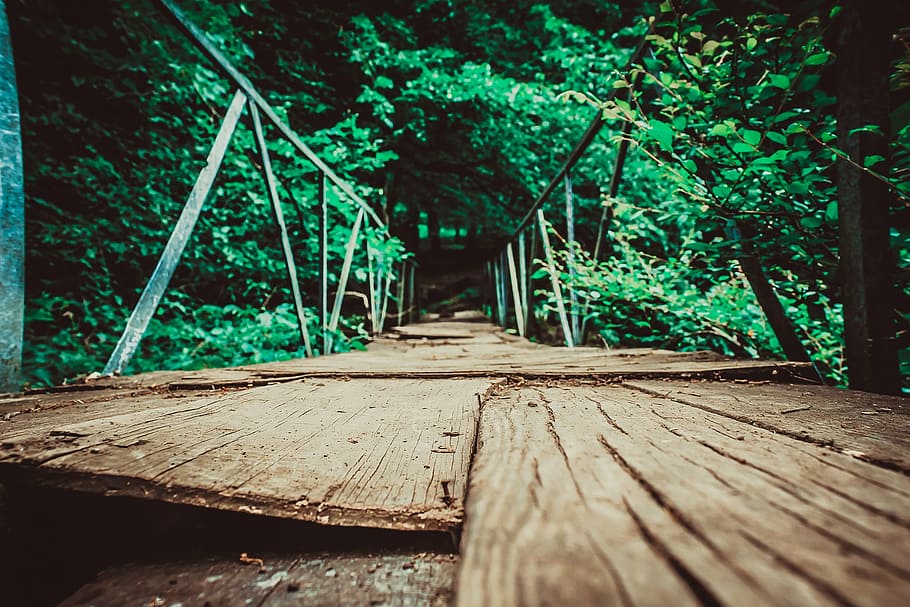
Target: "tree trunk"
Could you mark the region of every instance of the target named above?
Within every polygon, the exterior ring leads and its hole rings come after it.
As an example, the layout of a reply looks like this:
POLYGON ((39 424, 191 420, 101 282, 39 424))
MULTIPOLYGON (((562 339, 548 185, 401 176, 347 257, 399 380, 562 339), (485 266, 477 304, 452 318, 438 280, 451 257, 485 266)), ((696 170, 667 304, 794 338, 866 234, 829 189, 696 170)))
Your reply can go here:
POLYGON ((893 267, 889 246, 889 211, 891 193, 888 185, 860 168, 869 156, 878 155, 887 159, 872 166, 879 174, 887 174, 889 121, 888 78, 890 67, 890 46, 895 23, 893 3, 881 3, 872 7, 857 0, 847 0, 842 11, 838 51, 838 83, 837 133, 839 147, 848 154, 852 162, 841 159, 838 165, 838 201, 846 351, 849 385, 854 389, 893 394, 901 392, 895 333, 893 267), (866 125, 877 125, 881 132, 850 132, 866 125))

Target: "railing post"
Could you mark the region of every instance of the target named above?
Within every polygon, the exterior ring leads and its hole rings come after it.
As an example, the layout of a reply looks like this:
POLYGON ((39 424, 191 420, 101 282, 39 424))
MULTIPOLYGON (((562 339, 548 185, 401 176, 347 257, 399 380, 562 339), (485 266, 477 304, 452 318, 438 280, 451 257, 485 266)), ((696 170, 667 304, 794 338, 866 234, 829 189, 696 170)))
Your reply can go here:
POLYGON ((552 250, 547 229, 547 223, 542 209, 538 209, 537 214, 537 219, 540 229, 541 237, 541 241, 545 251, 548 271, 550 278, 556 301, 557 309, 564 335, 566 345, 570 348, 574 348, 574 342, 568 320, 553 256, 552 250))
POLYGON ((519 279, 514 257, 512 242, 509 242, 506 250, 513 302, 515 310, 516 320, 516 326, 520 336, 524 337, 524 332, 523 321, 524 315, 521 295, 519 289, 519 279))
POLYGON ((416 316, 417 320, 420 321, 420 312, 417 308, 419 305, 419 298, 415 288, 416 280, 415 276, 417 269, 416 263, 411 263, 409 269, 409 296, 408 319, 409 323, 414 321, 414 317, 416 316))
POLYGON ((509 293, 507 283, 508 279, 508 275, 505 250, 501 250, 498 258, 499 270, 499 275, 500 281, 498 285, 500 292, 500 306, 501 326, 505 328, 508 324, 509 293))
POLYGON ((497 310, 500 326, 506 327, 507 323, 507 311, 508 307, 506 282, 507 278, 506 273, 506 265, 504 261, 505 252, 501 251, 496 260, 496 279, 497 301, 497 310))
POLYGON ((228 146, 247 101, 246 97, 239 89, 234 96, 207 158, 206 164, 200 172, 155 269, 131 314, 126 326, 104 369, 105 374, 120 373, 132 357, 165 292, 196 223, 222 163, 228 146))
POLYGON ((385 285, 382 292, 379 322, 379 335, 383 332, 388 309, 388 302, 390 298, 391 285, 392 281, 392 268, 390 267, 388 272, 382 272, 385 276, 385 285))
POLYGON ((401 325, 403 321, 405 306, 406 269, 407 263, 404 259, 401 263, 401 267, 396 286, 397 298, 397 319, 396 324, 401 325))
POLYGON ((565 176, 566 208, 567 242, 567 268, 570 282, 568 289, 570 306, 569 311, 570 326, 573 334, 573 341, 577 343, 580 332, 578 317, 579 302, 574 288, 575 268, 575 255, 574 246, 576 240, 574 214, 574 198, 571 171, 567 170, 565 176))
POLYGON ((502 317, 499 312, 502 309, 499 304, 499 257, 497 256, 490 264, 493 271, 493 315, 497 325, 502 326, 502 317))
POLYGON ((309 336, 306 317, 299 285, 296 267, 284 217, 277 191, 276 179, 272 170, 270 158, 258 110, 254 104, 250 106, 256 140, 261 152, 263 170, 275 218, 279 229, 279 233, 300 330, 301 338, 307 357, 313 357, 313 352, 309 336))
POLYGON ((21 386, 21 375, 25 298, 25 227, 22 147, 19 105, 10 35, 4 1, 0 0, 0 392, 20 390, 21 386))
POLYGON ((320 327, 322 338, 322 354, 327 354, 327 329, 328 307, 328 209, 326 195, 326 174, 319 170, 318 175, 318 196, 320 208, 319 221, 319 239, 320 261, 319 273, 320 289, 320 327))
POLYGON ((330 320, 329 325, 329 333, 326 351, 329 354, 332 350, 332 343, 333 337, 332 333, 336 330, 339 321, 341 309, 349 275, 351 266, 359 235, 360 228, 364 218, 364 211, 362 207, 358 212, 347 243, 343 264, 337 288, 330 320))
POLYGON ((527 336, 529 315, 529 286, 528 267, 525 231, 523 230, 519 233, 518 240, 518 245, 520 293, 521 307, 522 305, 521 332, 521 336, 527 336))
POLYGON ((367 264, 368 300, 368 304, 370 320, 370 330, 371 336, 376 336, 377 314, 377 299, 375 275, 373 265, 373 256, 368 232, 366 232, 364 242, 366 250, 367 264))

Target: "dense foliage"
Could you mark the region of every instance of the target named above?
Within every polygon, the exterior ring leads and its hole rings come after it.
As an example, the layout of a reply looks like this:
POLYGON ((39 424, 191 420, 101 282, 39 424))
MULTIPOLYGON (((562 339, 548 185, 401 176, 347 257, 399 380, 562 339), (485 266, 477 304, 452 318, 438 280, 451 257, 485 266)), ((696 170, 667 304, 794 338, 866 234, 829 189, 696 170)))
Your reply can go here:
MULTIPOLYGON (((780 350, 735 262, 743 236, 755 248, 806 348, 824 374, 839 383, 845 382, 837 232, 837 192, 834 184, 835 162, 844 155, 835 143, 834 98, 826 81, 834 55, 825 47, 825 35, 836 23, 838 9, 812 11, 802 17, 778 12, 753 12, 739 16, 724 15, 713 7, 687 12, 666 1, 658 17, 647 22, 649 49, 642 66, 612 77, 617 89, 635 88, 631 95, 604 102, 586 91, 573 91, 564 96, 598 106, 607 120, 628 120, 635 124, 630 136, 639 155, 626 179, 635 183, 634 190, 606 203, 613 209, 613 256, 598 264, 581 249, 563 256, 563 278, 584 297, 587 316, 609 344, 637 343, 688 348, 708 347, 729 353, 752 356, 778 354, 780 350), (656 195, 640 188, 649 178, 641 169, 658 174, 661 184, 674 190, 656 195)), ((889 165, 881 155, 864 158, 863 169, 891 185, 894 196, 892 244, 898 266, 894 282, 905 305, 908 297, 910 184, 907 178, 910 127, 906 98, 894 113, 891 154, 897 161, 889 165)), ((910 376, 910 351, 906 343, 909 316, 900 313, 903 375, 910 376)), ((896 99, 906 87, 904 70, 897 68, 892 84, 896 99)))
MULTIPOLYGON (((328 6, 282 0, 250 0, 235 3, 183 0, 180 5, 260 88, 312 148, 355 184, 412 252, 456 245, 492 251, 554 174, 597 110, 609 123, 573 172, 577 242, 573 255, 559 254, 564 278, 582 298, 589 338, 613 346, 636 345, 714 349, 736 355, 780 355, 780 349, 736 263, 737 236, 751 241, 810 352, 835 379, 843 380, 843 362, 837 260, 831 34, 838 18, 826 3, 802 3, 798 9, 754 1, 720 11, 713 2, 607 4, 584 0, 451 3, 446 0, 357 1, 328 6), (633 120, 632 145, 617 198, 606 197, 621 119, 633 120), (639 38, 647 33, 650 45, 643 71, 620 71, 639 38), (591 259, 603 206, 611 210, 600 260, 591 259)), ((21 0, 8 2, 22 99, 28 195, 28 311, 26 367, 31 383, 48 383, 100 369, 154 264, 229 102, 231 89, 149 0, 93 0, 81 3, 21 0)), ((250 129, 245 125, 235 136, 218 184, 131 371, 247 362, 299 355, 296 325, 278 240, 250 129)), ((316 172, 272 132, 272 155, 281 179, 307 304, 316 315, 316 172)), ((866 168, 895 186, 894 226, 906 225, 910 163, 907 55, 895 61, 893 163, 866 158, 866 168)), ((335 279, 354 208, 333 196, 331 266, 335 279)), ((910 233, 893 228, 897 286, 907 299, 910 233)), ((349 347, 363 334, 367 310, 349 306, 345 331, 349 347)), ((566 236, 563 201, 557 192, 544 208, 557 235, 566 236)), ((370 240, 390 265, 402 255, 401 243, 374 233, 370 240)), ((536 312, 541 324, 552 324, 552 298, 542 290, 536 312)), ((366 256, 360 255, 352 289, 366 292, 366 256)))

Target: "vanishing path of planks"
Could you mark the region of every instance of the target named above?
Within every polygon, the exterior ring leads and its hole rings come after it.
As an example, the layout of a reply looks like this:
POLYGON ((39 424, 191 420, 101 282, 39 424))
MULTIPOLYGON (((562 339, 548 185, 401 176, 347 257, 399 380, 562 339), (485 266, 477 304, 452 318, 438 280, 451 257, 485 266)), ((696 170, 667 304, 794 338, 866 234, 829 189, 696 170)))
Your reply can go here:
MULTIPOLYGON (((374 343, 367 352, 214 370, 161 372, 98 382, 0 400, 0 482, 42 484, 104 495, 122 495, 336 525, 461 533, 460 557, 429 568, 433 579, 412 577, 418 554, 401 562, 397 590, 379 598, 392 604, 443 604, 454 588, 456 605, 625 605, 674 604, 889 605, 910 602, 910 408, 907 399, 846 392, 808 383, 805 364, 730 360, 711 353, 553 348, 533 344, 472 318, 409 325, 374 343)), ((229 604, 277 604, 314 580, 312 601, 340 605, 346 600, 300 556, 273 564, 281 576, 255 577, 245 569, 212 586, 194 577, 180 587, 213 593, 229 604)), ((158 573, 127 568, 109 570, 78 598, 136 585, 124 581, 158 573)), ((355 556, 337 566, 376 592, 355 556)), ((210 564, 174 564, 172 571, 203 571, 210 564)))

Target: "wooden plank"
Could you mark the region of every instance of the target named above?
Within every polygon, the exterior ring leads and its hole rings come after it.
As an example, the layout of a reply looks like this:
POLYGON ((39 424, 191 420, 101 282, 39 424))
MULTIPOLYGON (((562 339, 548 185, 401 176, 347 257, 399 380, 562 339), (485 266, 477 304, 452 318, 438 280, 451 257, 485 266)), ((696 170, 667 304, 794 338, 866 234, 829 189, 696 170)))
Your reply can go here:
POLYGON ((376 554, 352 553, 321 553, 297 555, 266 555, 261 568, 255 563, 245 563, 235 559, 215 558, 201 560, 121 565, 109 568, 61 603, 59 607, 120 607, 124 605, 207 605, 222 607, 274 607, 296 605, 383 605, 398 607, 442 607, 448 604, 459 558, 453 554, 420 552, 381 552, 376 554))
POLYGON ((387 376, 425 376, 430 377, 512 375, 522 377, 557 377, 612 381, 622 378, 665 377, 741 378, 795 380, 812 371, 806 363, 733 360, 711 353, 678 353, 637 349, 608 351, 595 348, 556 348, 531 344, 525 341, 500 340, 496 334, 490 334, 489 338, 427 340, 418 345, 413 341, 402 343, 377 341, 365 352, 346 353, 324 359, 283 361, 243 368, 310 375, 341 374, 352 377, 387 376))
POLYGON ((400 339, 472 339, 476 337, 477 333, 458 327, 447 327, 442 323, 420 323, 411 325, 391 327, 390 333, 400 339))
POLYGON ((638 380, 626 382, 628 386, 763 427, 799 439, 827 446, 857 458, 910 473, 910 399, 862 392, 841 390, 825 386, 754 383, 680 382, 638 380))
POLYGON ((467 471, 472 453, 479 403, 495 382, 486 379, 437 381, 384 379, 353 382, 334 380, 293 382, 184 400, 171 405, 78 423, 49 425, 4 435, 0 444, 0 473, 50 481, 56 486, 111 495, 125 495, 338 525, 414 530, 452 530, 461 523, 467 471))
POLYGON ((614 386, 557 388, 527 387, 491 399, 483 406, 476 461, 472 469, 463 545, 463 562, 457 587, 456 605, 659 605, 898 605, 910 600, 910 478, 788 437, 666 399, 614 386))
POLYGON ((342 376, 349 377, 425 377, 430 378, 483 376, 556 377, 611 381, 622 379, 666 377, 722 379, 772 379, 776 381, 815 381, 811 367, 805 363, 732 359, 713 352, 676 352, 643 348, 611 349, 581 347, 572 349, 544 346, 507 333, 489 322, 479 322, 469 316, 464 320, 449 320, 419 323, 396 329, 399 339, 376 338, 369 346, 368 351, 349 352, 326 358, 302 359, 240 366, 228 369, 207 369, 195 371, 162 371, 126 377, 106 377, 87 384, 56 389, 79 390, 87 388, 139 388, 168 386, 172 389, 189 389, 256 386, 266 383, 308 377, 342 376), (428 338, 417 346, 415 339, 428 338))

